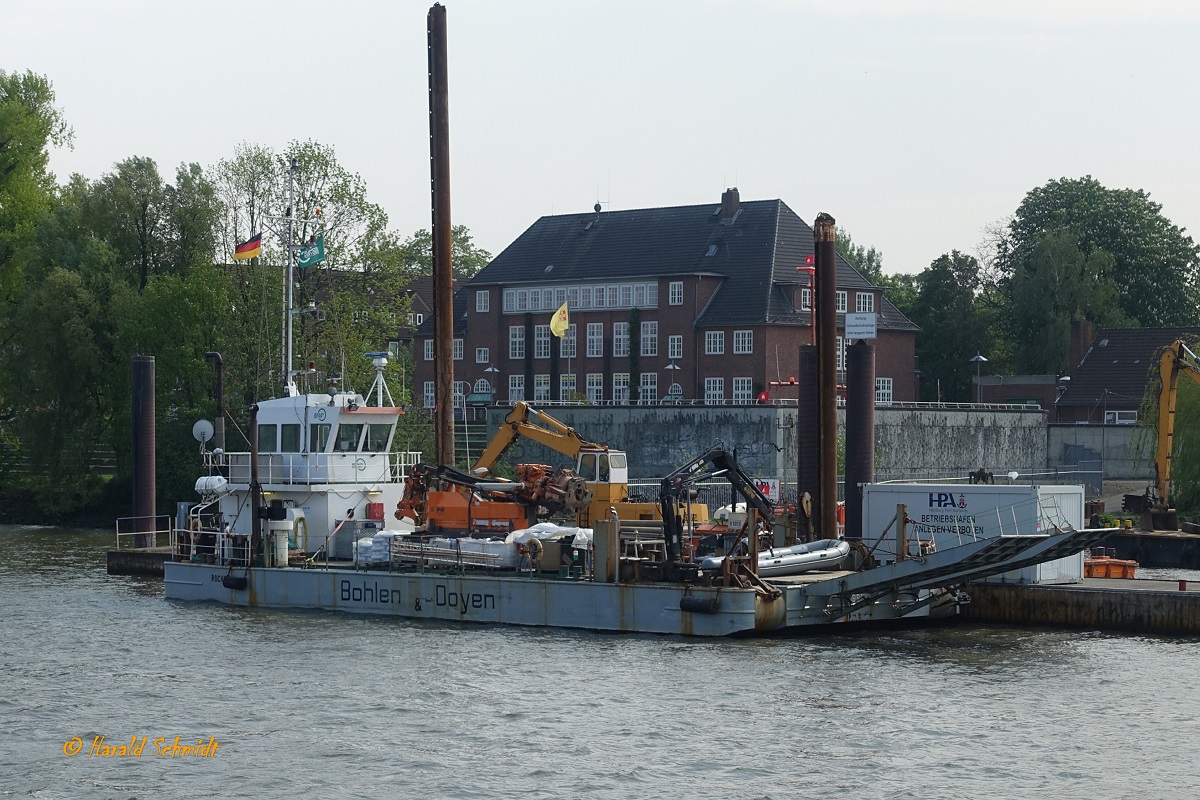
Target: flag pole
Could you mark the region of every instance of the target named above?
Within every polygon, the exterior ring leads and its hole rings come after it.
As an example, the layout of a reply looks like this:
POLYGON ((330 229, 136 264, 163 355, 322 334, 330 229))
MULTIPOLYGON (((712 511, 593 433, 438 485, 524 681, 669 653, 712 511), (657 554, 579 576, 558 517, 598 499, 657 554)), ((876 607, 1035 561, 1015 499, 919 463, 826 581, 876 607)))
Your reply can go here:
POLYGON ((286 329, 285 360, 283 376, 285 381, 284 388, 285 396, 295 396, 297 392, 293 384, 293 376, 291 371, 293 360, 292 348, 293 334, 292 324, 294 251, 293 246, 293 222, 295 218, 294 185, 294 174, 297 169, 297 162, 294 156, 289 160, 289 193, 287 217, 286 252, 287 252, 285 325, 286 329))

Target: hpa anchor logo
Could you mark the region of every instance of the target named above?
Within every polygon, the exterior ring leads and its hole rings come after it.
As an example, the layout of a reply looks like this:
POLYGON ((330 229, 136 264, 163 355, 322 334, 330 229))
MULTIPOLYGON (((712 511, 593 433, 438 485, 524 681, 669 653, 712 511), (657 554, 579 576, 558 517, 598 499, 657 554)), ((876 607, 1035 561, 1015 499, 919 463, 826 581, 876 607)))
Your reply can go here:
POLYGON ((949 492, 939 492, 935 493, 931 492, 929 495, 929 508, 950 508, 965 509, 967 505, 967 500, 965 494, 960 494, 956 500, 953 493, 949 492))

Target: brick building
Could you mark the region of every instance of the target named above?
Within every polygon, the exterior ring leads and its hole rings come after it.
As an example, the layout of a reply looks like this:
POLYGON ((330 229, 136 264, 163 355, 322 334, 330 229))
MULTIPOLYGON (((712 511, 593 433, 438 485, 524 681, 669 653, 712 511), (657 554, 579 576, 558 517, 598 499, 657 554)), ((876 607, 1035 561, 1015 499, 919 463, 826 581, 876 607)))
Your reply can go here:
MULTIPOLYGON (((592 404, 651 404, 667 402, 751 404, 776 381, 786 381, 796 373, 799 346, 811 342, 811 267, 814 245, 812 229, 780 200, 740 201, 737 189, 729 189, 713 204, 564 215, 542 217, 454 295, 455 406, 524 400, 542 404, 585 399, 592 404), (550 335, 551 316, 566 301, 571 325, 562 339, 550 335)), ((843 330, 844 312, 877 314, 876 364, 878 401, 882 403, 916 400, 915 337, 918 328, 839 255, 837 268, 838 328, 843 330)), ((415 390, 428 408, 434 404, 434 334, 431 315, 415 335, 415 390)), ((843 377, 844 342, 838 337, 838 370, 843 377)))

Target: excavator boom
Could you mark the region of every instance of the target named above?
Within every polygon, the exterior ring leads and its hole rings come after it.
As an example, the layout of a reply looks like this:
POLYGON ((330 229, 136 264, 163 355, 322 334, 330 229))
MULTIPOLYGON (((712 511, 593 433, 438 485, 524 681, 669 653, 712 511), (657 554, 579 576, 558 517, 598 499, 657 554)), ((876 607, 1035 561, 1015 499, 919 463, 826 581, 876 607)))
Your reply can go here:
POLYGON ((1170 486, 1178 379, 1182 373, 1200 385, 1200 359, 1191 351, 1183 340, 1177 340, 1164 350, 1160 358, 1159 368, 1161 383, 1159 402, 1158 439, 1155 464, 1157 501, 1160 511, 1167 511, 1172 508, 1170 486))

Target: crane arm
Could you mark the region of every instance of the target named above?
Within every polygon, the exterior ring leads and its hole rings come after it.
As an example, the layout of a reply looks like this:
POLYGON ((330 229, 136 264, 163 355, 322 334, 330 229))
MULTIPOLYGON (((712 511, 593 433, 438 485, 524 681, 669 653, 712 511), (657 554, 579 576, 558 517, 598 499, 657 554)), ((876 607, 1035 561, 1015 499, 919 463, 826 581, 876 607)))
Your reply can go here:
POLYGON ((1181 374, 1186 375, 1200 386, 1200 359, 1187 346, 1183 340, 1175 340, 1161 355, 1159 368, 1161 383, 1159 402, 1158 439, 1155 464, 1158 499, 1164 508, 1170 507, 1169 498, 1178 378, 1181 374))
POLYGON ((503 455, 518 438, 527 438, 573 458, 583 449, 609 450, 608 447, 585 440, 572 428, 544 412, 539 411, 524 402, 517 402, 472 468, 472 472, 478 475, 490 473, 503 455))

